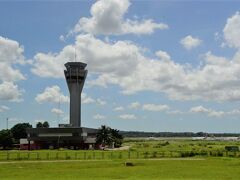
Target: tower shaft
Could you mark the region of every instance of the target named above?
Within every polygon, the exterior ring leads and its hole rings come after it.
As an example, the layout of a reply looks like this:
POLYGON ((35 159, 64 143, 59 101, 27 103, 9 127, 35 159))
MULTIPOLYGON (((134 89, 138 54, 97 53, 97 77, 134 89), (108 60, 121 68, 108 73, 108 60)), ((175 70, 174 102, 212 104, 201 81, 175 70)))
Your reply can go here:
POLYGON ((86 64, 79 62, 69 62, 65 64, 66 69, 64 72, 68 87, 70 95, 70 124, 74 127, 81 127, 81 94, 83 87, 87 74, 87 70, 85 70, 86 64))

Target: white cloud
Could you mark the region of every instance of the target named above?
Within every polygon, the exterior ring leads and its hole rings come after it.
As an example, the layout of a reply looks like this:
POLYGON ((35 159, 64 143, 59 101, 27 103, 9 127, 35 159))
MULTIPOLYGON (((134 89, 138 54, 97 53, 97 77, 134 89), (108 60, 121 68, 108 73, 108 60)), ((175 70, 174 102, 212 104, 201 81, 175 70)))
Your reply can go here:
POLYGON ((236 100, 240 99, 240 86, 240 82, 238 77, 240 73, 240 64, 237 59, 240 57, 240 53, 235 55, 235 57, 231 60, 213 55, 211 52, 206 53, 205 57, 205 64, 196 68, 189 67, 188 65, 175 63, 172 59, 167 61, 160 59, 151 59, 143 56, 142 49, 130 42, 122 41, 118 41, 112 44, 110 43, 104 42, 90 35, 78 35, 75 44, 63 49, 60 53, 52 55, 46 53, 46 56, 50 56, 46 61, 50 62, 45 65, 44 61, 37 62, 36 68, 44 69, 45 77, 56 77, 57 72, 52 76, 51 75, 55 70, 55 66, 52 70, 48 64, 54 64, 58 67, 56 71, 60 72, 62 74, 61 68, 66 61, 67 57, 74 57, 74 47, 88 65, 89 72, 96 75, 96 79, 89 81, 89 84, 93 85, 106 86, 110 84, 120 85, 123 93, 130 94, 146 90, 166 93, 171 99, 184 100, 191 100, 200 99, 221 101, 232 100, 236 100))
POLYGON ((87 82, 91 85, 96 85, 106 87, 109 85, 116 85, 120 87, 123 94, 132 94, 143 91, 149 91, 165 93, 170 99, 177 100, 198 100, 198 99, 210 101, 240 101, 240 51, 237 51, 235 55, 231 59, 214 55, 210 52, 206 53, 198 67, 192 67, 187 64, 183 64, 177 63, 172 60, 170 55, 163 51, 156 52, 157 59, 146 57, 144 54, 144 49, 128 41, 106 42, 88 34, 76 36, 76 40, 73 45, 69 45, 64 48, 58 53, 53 53, 43 54, 44 60, 35 59, 34 69, 42 72, 41 76, 50 77, 63 77, 63 72, 60 70, 67 59, 73 59, 75 48, 77 52, 88 66, 89 73, 95 75, 87 82), (56 67, 48 66, 53 63, 56 67))
POLYGON ((227 19, 227 22, 223 30, 224 36, 225 39, 228 46, 230 47, 234 47, 239 49, 240 47, 240 35, 239 31, 240 27, 240 13, 238 12, 236 12, 233 16, 227 19))
POLYGON ((25 76, 17 69, 13 67, 13 65, 20 64, 22 65, 26 63, 27 62, 24 57, 23 54, 24 50, 23 46, 19 46, 21 45, 16 41, 5 38, 1 36, 0 37, 0 80, 3 81, 14 82, 20 80, 24 80, 25 78, 25 76))
MULTIPOLYGON (((64 63, 65 63, 74 59, 75 58, 69 54, 68 49, 70 48, 66 47, 64 49, 64 56, 63 53, 58 54, 58 55, 50 53, 46 54, 42 53, 37 53, 34 57, 34 62, 32 70, 31 68, 32 73, 33 73, 41 77, 45 77, 62 78, 64 77, 63 73, 64 67, 64 63), (70 59, 69 57, 73 57, 70 59), (67 58, 67 56, 66 55, 69 55, 67 58)), ((71 52, 71 55, 72 55, 75 52, 71 52)))
POLYGON ((100 106, 106 105, 107 102, 99 98, 97 98, 96 103, 98 105, 102 105, 100 106))
POLYGON ((113 35, 126 34, 151 34, 157 29, 163 30, 164 29, 168 29, 168 25, 163 23, 156 23, 151 19, 145 19, 138 21, 139 20, 124 19, 124 15, 126 14, 130 4, 129 0, 100 0, 93 4, 90 11, 91 15, 89 18, 85 17, 80 18, 79 22, 75 26, 73 30, 69 33, 85 32, 93 34, 101 34, 108 35, 115 34, 113 35))
POLYGON ((55 114, 60 115, 64 114, 64 113, 61 109, 55 108, 54 108, 50 111, 55 114))
POLYGON ((202 42, 203 41, 198 38, 195 38, 190 35, 189 35, 180 40, 180 42, 184 47, 185 48, 188 50, 192 50, 191 49, 196 47, 200 45, 202 42))
POLYGON ((0 62, 13 63, 22 64, 26 64, 25 59, 23 55, 24 50, 23 46, 19 46, 21 45, 16 41, 0 36, 0 51, 1 57, 0 62))
POLYGON ((221 117, 227 114, 226 112, 221 111, 217 111, 203 107, 204 106, 195 106, 197 107, 192 107, 189 111, 193 113, 202 113, 206 114, 211 117, 221 117))
POLYGON ((115 106, 114 111, 123 111, 124 109, 124 107, 120 106, 116 107, 115 106))
POLYGON ((60 41, 65 42, 65 37, 62 35, 60 35, 59 39, 60 41))
POLYGON ((136 116, 133 114, 123 114, 119 116, 121 119, 136 119, 136 116))
MULTIPOLYGON (((10 64, 6 63, 0 62, 0 80, 10 82, 15 82, 20 80, 24 80, 26 79, 22 73, 17 69, 13 69, 13 68, 10 64)), ((1 55, 1 51, 0 53, 1 55)))
POLYGON ((168 114, 177 115, 181 114, 185 114, 185 112, 183 111, 177 110, 173 110, 171 111, 167 111, 168 114))
POLYGON ((19 90, 18 85, 15 84, 15 82, 21 80, 26 80, 25 76, 21 73, 19 69, 17 69, 17 65, 23 65, 27 63, 28 63, 23 55, 24 50, 23 46, 22 46, 16 41, 0 36, 0 100, 5 100, 18 102, 22 100, 21 95, 22 97, 23 90, 19 90))
POLYGON ((81 98, 81 102, 84 104, 88 104, 96 102, 95 101, 95 100, 86 94, 84 93, 82 93, 81 96, 82 100, 81 98))
POLYGON ((94 119, 101 120, 106 118, 106 117, 100 114, 97 114, 93 116, 94 119))
POLYGON ((170 109, 168 105, 156 104, 144 104, 142 108, 143 110, 152 111, 165 111, 170 109))
POLYGON ((228 115, 239 115, 240 113, 240 109, 234 109, 231 111, 227 112, 228 115))
POLYGON ((190 112, 197 113, 209 113, 210 111, 210 110, 202 106, 195 106, 197 107, 192 107, 190 110, 190 112))
POLYGON ((2 82, 4 83, 0 83, 0 100, 5 100, 15 102, 19 102, 23 100, 22 97, 23 90, 20 90, 18 86, 18 85, 13 84, 13 82, 2 82))
POLYGON ((4 112, 10 110, 10 108, 6 106, 2 105, 0 107, 0 112, 4 112))
POLYGON ((141 104, 138 102, 134 102, 132 103, 127 107, 131 109, 136 109, 140 108, 141 104))
POLYGON ((41 104, 42 103, 48 102, 57 103, 61 102, 62 103, 67 103, 69 102, 69 98, 68 96, 64 96, 61 92, 61 90, 59 86, 55 85, 51 87, 46 87, 44 91, 44 92, 41 93, 36 96, 35 100, 39 103, 41 104))
POLYGON ((170 55, 166 52, 164 51, 158 50, 160 51, 158 51, 155 53, 157 57, 158 56, 160 59, 160 60, 165 61, 170 61, 171 59, 170 55))
MULTIPOLYGON (((88 34, 86 35, 77 35, 75 45, 69 45, 64 48, 60 53, 47 53, 49 54, 38 53, 34 58, 34 64, 32 70, 33 73, 41 77, 63 78, 64 63, 65 63, 74 59, 75 49, 78 55, 79 55, 79 59, 83 59, 88 65, 89 72, 98 74, 101 73, 113 73, 119 75, 125 75, 130 74, 129 67, 133 67, 137 65, 138 58, 139 54, 139 48, 130 42, 126 41, 118 41, 113 44, 105 42, 95 38, 94 36, 88 34)), ((99 82, 102 86, 104 82, 99 82)))
POLYGON ((221 117, 225 115, 225 112, 221 111, 210 111, 208 115, 208 116, 213 117, 221 117))

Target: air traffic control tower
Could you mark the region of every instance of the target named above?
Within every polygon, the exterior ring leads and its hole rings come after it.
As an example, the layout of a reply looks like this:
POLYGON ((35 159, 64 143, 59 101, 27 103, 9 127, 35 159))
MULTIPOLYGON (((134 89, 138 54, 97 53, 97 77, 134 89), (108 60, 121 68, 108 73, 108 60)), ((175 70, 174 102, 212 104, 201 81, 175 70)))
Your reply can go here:
POLYGON ((64 72, 69 91, 70 95, 70 124, 59 124, 59 127, 43 128, 27 128, 26 133, 27 131, 29 144, 28 145, 28 149, 43 149, 51 147, 58 148, 63 147, 67 147, 69 148, 74 147, 74 149, 87 149, 91 146, 96 146, 96 139, 97 129, 89 128, 81 126, 81 94, 88 71, 85 69, 87 64, 80 62, 67 62, 65 65, 66 69, 64 72), (34 146, 35 147, 31 147, 30 142, 33 142, 34 146))
POLYGON ((80 62, 69 62, 65 64, 66 70, 64 70, 64 72, 70 95, 70 125, 73 127, 81 127, 81 95, 84 84, 87 74, 88 71, 85 69, 87 65, 87 64, 80 62))

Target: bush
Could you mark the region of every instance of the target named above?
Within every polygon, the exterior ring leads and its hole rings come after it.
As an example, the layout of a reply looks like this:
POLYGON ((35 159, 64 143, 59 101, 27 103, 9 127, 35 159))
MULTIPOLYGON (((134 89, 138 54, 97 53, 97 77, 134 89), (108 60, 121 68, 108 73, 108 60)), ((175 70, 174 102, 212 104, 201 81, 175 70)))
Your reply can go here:
POLYGON ((158 157, 157 156, 157 152, 155 151, 153 152, 151 157, 154 158, 158 157))
POLYGON ((144 152, 144 158, 148 158, 149 152, 144 152))
POLYGON ((144 148, 148 148, 150 145, 146 143, 144 143, 143 146, 144 148))

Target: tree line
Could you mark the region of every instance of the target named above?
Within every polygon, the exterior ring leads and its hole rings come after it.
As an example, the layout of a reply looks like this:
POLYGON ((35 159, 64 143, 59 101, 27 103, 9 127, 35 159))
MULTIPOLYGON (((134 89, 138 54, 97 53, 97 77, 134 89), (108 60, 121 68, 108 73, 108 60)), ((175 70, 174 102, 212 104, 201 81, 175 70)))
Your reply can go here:
MULTIPOLYGON (((12 144, 17 144, 21 143, 19 142, 21 138, 27 138, 26 128, 32 128, 32 125, 28 123, 19 123, 15 125, 10 129, 4 129, 0 131, 0 147, 2 147, 4 149, 10 148, 14 145, 12 144)), ((36 125, 37 128, 47 128, 49 127, 49 123, 46 121, 44 122, 38 122, 36 125)))
MULTIPOLYGON (((27 138, 26 128, 33 128, 31 127, 33 126, 28 123, 20 123, 15 125, 10 129, 5 129, 0 131, 0 146, 4 149, 10 148, 15 144, 19 144, 21 138, 27 138)), ((104 147, 108 146, 108 147, 112 146, 116 147, 120 147, 122 143, 123 139, 123 137, 119 132, 119 130, 115 129, 113 129, 104 125, 102 125, 98 130, 96 136, 96 144, 100 145, 104 147)), ((39 122, 36 124, 36 128, 49 128, 49 123, 45 121, 46 122, 39 122)))
POLYGON ((240 137, 240 133, 215 133, 199 132, 193 133, 195 132, 150 132, 132 131, 120 131, 120 134, 124 136, 125 137, 240 137))

